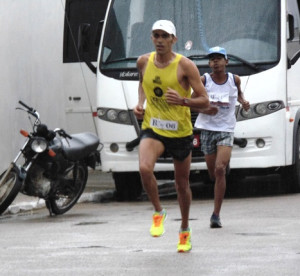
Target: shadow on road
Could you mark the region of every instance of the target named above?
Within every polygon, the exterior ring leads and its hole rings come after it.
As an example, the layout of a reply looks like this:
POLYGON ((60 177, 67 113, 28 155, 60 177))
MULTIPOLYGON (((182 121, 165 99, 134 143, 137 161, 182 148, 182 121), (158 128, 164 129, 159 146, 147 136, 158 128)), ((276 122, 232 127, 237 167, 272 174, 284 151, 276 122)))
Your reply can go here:
MULTIPOLYGON (((256 176, 246 177, 242 179, 230 179, 227 181, 226 198, 256 197, 267 196, 281 195, 287 193, 283 183, 282 182, 279 175, 268 175, 264 176, 256 176)), ((209 199, 213 198, 213 190, 214 184, 207 184, 200 182, 196 182, 190 183, 194 199, 209 199)), ((176 197, 176 192, 174 186, 174 182, 171 181, 159 186, 160 197, 165 199, 172 198, 176 197)))

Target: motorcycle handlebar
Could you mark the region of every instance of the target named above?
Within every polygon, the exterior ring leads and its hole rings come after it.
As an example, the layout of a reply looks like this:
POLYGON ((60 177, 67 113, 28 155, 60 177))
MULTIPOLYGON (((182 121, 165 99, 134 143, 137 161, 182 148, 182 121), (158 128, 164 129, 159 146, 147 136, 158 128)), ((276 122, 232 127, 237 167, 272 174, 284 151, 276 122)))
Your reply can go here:
POLYGON ((72 138, 67 132, 62 129, 58 128, 57 129, 53 130, 61 136, 65 138, 73 139, 72 138))
MULTIPOLYGON (((35 126, 40 126, 40 133, 43 133, 43 135, 47 136, 51 131, 48 130, 46 125, 41 126, 39 119, 39 114, 37 111, 30 107, 26 104, 20 100, 19 99, 19 104, 26 108, 27 112, 31 114, 32 115, 37 118, 37 121, 35 122, 35 126), (47 131, 47 135, 45 134, 47 131), (46 126, 46 131, 45 129, 46 126), (44 130, 43 128, 44 126, 44 130), (37 123, 38 122, 40 123, 37 123)), ((53 131, 61 136, 65 138, 73 139, 72 138, 67 132, 62 129, 58 128, 53 131)), ((52 134, 49 134, 49 138, 50 136, 52 140, 52 135, 52 134)), ((53 134, 54 135, 53 138, 55 137, 55 134, 53 134)))
POLYGON ((35 110, 27 105, 23 102, 20 100, 19 103, 20 104, 27 109, 32 112, 35 112, 35 110))
POLYGON ((31 107, 30 107, 20 100, 19 103, 20 104, 27 109, 27 112, 31 114, 33 116, 34 116, 38 121, 40 117, 38 112, 34 109, 31 107))

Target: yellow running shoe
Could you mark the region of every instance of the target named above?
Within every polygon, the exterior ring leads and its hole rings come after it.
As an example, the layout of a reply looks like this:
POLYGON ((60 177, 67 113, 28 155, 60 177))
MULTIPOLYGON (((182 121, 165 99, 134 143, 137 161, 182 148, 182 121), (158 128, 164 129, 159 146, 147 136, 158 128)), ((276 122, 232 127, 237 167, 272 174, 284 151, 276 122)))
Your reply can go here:
POLYGON ((153 221, 152 225, 150 229, 150 232, 151 236, 155 237, 159 237, 163 235, 165 231, 164 228, 164 221, 166 220, 167 214, 165 209, 163 209, 162 212, 155 212, 153 215, 153 221))
POLYGON ((187 252, 191 251, 192 247, 191 240, 191 232, 192 232, 190 228, 188 230, 184 231, 180 231, 179 234, 179 241, 177 247, 177 251, 181 253, 183 252, 187 252))

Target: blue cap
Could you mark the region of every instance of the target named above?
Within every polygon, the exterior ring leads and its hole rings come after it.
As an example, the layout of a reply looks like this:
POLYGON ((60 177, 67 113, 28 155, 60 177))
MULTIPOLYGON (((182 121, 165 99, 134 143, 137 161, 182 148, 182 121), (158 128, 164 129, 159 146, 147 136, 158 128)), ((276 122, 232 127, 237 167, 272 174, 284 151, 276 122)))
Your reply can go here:
POLYGON ((209 49, 209 53, 208 56, 209 56, 213 54, 220 54, 224 56, 226 60, 227 58, 227 54, 225 48, 221 48, 223 47, 215 46, 217 47, 213 47, 209 49))

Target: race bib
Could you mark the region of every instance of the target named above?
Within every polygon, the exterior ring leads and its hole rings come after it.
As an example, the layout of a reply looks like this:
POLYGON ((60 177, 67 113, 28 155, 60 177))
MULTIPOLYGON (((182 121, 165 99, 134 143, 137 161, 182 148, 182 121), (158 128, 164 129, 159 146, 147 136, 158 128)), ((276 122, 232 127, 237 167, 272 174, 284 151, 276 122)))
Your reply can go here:
POLYGON ((150 122, 150 126, 154 128, 156 128, 164 130, 177 131, 178 129, 178 122, 176 121, 163 120, 155 118, 151 118, 150 122))
POLYGON ((209 98, 210 102, 218 103, 223 104, 229 104, 229 93, 211 93, 213 92, 209 93, 209 98))

